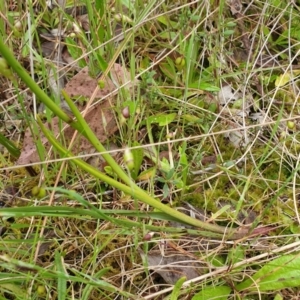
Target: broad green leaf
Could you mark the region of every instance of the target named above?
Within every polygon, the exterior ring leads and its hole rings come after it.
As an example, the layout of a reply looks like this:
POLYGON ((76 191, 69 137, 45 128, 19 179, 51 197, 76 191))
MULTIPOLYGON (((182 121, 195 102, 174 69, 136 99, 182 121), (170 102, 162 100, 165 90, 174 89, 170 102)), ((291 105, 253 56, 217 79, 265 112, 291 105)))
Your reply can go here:
POLYGON ((239 291, 247 289, 255 291, 258 290, 261 292, 264 291, 271 291, 283 289, 291 287, 300 287, 300 255, 286 255, 273 260, 267 263, 257 272, 253 275, 251 279, 248 279, 241 283, 236 286, 236 289, 239 291))
POLYGON ((192 298, 192 300, 206 300, 210 299, 219 300, 227 300, 229 295, 231 292, 231 288, 227 286, 209 286, 203 289, 192 298))

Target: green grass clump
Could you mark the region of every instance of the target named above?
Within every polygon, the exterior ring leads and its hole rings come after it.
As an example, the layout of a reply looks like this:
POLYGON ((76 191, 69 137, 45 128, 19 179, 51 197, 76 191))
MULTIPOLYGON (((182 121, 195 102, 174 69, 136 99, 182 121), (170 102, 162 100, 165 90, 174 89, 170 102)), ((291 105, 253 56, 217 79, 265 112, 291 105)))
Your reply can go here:
POLYGON ((299 242, 299 88, 299 4, 276 0, 244 2, 234 1, 119 1, 96 1, 69 1, 50 4, 43 1, 27 5, 11 2, 0 2, 0 200, 1 270, 0 298, 7 299, 234 299, 291 299, 299 294, 298 254, 299 242), (102 92, 108 88, 105 80, 111 80, 116 87, 111 95, 99 98, 69 95, 58 86, 68 82, 85 67, 102 92), (112 106, 100 113, 98 128, 81 110, 89 105, 92 111, 107 101, 112 106), (73 147, 65 126, 73 128, 75 142, 84 137, 89 146, 81 151, 73 147), (19 165, 18 158, 26 151, 37 151, 40 162, 29 161, 26 166, 19 165), (113 72, 116 63, 129 72, 126 80, 134 84, 121 85, 113 72), (190 281, 189 272, 178 268, 179 260, 190 270, 196 269, 198 276, 190 281), (155 260, 165 266, 171 278, 165 277, 155 260), (29 130, 32 137, 32 148, 26 148, 29 130), (227 102, 225 93, 230 93, 231 101, 227 102), (59 133, 53 129, 57 121, 59 133), (108 118, 108 112, 113 115, 113 120, 108 118))

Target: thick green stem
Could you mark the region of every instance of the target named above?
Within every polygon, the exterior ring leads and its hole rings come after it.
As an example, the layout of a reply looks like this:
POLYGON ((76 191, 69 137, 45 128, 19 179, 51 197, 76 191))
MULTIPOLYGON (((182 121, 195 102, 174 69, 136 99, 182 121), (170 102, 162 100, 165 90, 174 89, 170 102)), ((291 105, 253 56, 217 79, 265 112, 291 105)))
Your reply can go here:
POLYGON ((55 114, 61 119, 66 122, 68 123, 72 122, 72 119, 56 104, 55 103, 52 99, 45 94, 43 90, 41 90, 34 80, 31 78, 27 72, 20 64, 15 58, 9 49, 4 43, 2 39, 0 37, 0 51, 1 55, 5 58, 7 62, 10 66, 19 76, 27 86, 38 98, 41 101, 55 114))
POLYGON ((135 185, 135 184, 128 175, 124 171, 116 162, 110 154, 104 152, 107 152, 107 151, 100 141, 98 139, 85 120, 81 114, 77 107, 69 97, 63 90, 62 93, 64 97, 72 112, 76 118, 78 122, 84 131, 87 138, 97 151, 101 153, 103 152, 102 156, 112 169, 118 176, 121 180, 129 186, 135 185))
MULTIPOLYGON (((42 102, 56 115, 62 120, 69 124, 72 127, 77 130, 87 138, 94 146, 99 152, 105 152, 106 150, 102 144, 98 140, 95 136, 92 131, 82 117, 79 111, 73 107, 76 107, 66 94, 65 96, 66 100, 70 100, 68 102, 70 107, 72 106, 74 113, 76 112, 76 117, 78 121, 80 117, 81 123, 72 120, 51 98, 46 95, 32 79, 26 71, 15 58, 12 54, 8 47, 4 43, 0 37, 0 52, 10 66, 20 77, 24 82, 39 99, 42 102)), ((119 176, 121 180, 127 184, 131 184, 130 178, 123 171, 109 154, 103 154, 103 157, 112 168, 117 175, 119 176)))
MULTIPOLYGON (((192 229, 158 226, 147 224, 143 222, 135 221, 123 218, 119 216, 130 217, 151 218, 155 219, 156 212, 147 214, 143 212, 141 217, 138 212, 135 213, 130 211, 106 210, 107 209, 99 210, 98 208, 90 209, 75 208, 70 206, 66 207, 60 206, 58 207, 40 206, 37 207, 23 207, 3 208, 0 212, 0 216, 8 218, 12 217, 19 218, 38 216, 59 217, 59 218, 68 217, 80 217, 87 216, 96 219, 106 220, 119 225, 121 227, 126 227, 131 228, 138 227, 157 232, 162 232, 160 231, 176 234, 188 234, 198 236, 206 236, 210 238, 223 239, 223 234, 214 233, 192 229)), ((61 192, 60 188, 53 189, 49 187, 49 190, 57 190, 61 192)))
MULTIPOLYGON (((119 189, 137 199, 167 214, 172 216, 182 222, 213 232, 223 234, 227 237, 235 238, 236 230, 225 228, 220 226, 207 223, 201 221, 190 217, 180 212, 169 207, 154 199, 143 190, 139 188, 114 160, 109 154, 104 154, 103 156, 122 181, 128 185, 125 185, 107 176, 83 161, 76 158, 73 160, 78 166, 92 175, 96 178, 98 178, 119 189)), ((93 145, 97 151, 102 152, 106 151, 106 150, 89 127, 80 113, 70 99, 66 98, 70 107, 77 117, 77 122, 72 120, 67 114, 46 95, 32 79, 20 64, 14 57, 0 37, 0 52, 12 68, 20 77, 24 82, 39 99, 41 101, 61 119, 69 124, 85 136, 93 145)), ((43 132, 53 146, 55 147, 67 157, 71 157, 73 155, 62 147, 50 133, 45 128, 40 120, 37 120, 43 132)))
POLYGON ((14 143, 9 140, 4 136, 0 133, 0 144, 1 144, 8 150, 10 154, 16 158, 18 158, 20 155, 20 151, 14 144, 14 143))
MULTIPOLYGON (((226 228, 220 226, 207 223, 201 221, 190 217, 161 203, 150 196, 143 190, 138 187, 133 183, 129 186, 121 183, 106 175, 99 171, 95 168, 78 158, 74 158, 71 160, 81 168, 93 176, 126 193, 139 200, 167 214, 172 216, 180 221, 196 227, 198 227, 208 231, 224 234, 226 236, 234 237, 235 230, 230 229, 226 228)), ((45 127, 43 126, 42 122, 38 118, 38 122, 43 132, 51 144, 66 157, 73 157, 72 153, 71 153, 61 145, 57 141, 45 127)))

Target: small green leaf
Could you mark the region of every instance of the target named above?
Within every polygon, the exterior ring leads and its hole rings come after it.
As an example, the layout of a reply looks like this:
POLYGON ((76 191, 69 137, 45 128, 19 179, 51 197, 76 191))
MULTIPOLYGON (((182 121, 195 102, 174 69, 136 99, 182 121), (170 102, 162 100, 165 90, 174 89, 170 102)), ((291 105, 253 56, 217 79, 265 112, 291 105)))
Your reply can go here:
POLYGON ((158 123, 159 126, 165 126, 174 121, 175 118, 177 114, 175 113, 171 113, 173 114, 162 114, 149 117, 148 120, 151 123, 158 123))
POLYGON ((199 121, 199 117, 193 115, 187 114, 183 115, 182 114, 182 119, 183 119, 191 123, 195 123, 199 121))
POLYGON ((298 287, 300 284, 300 259, 299 255, 286 255, 273 260, 267 263, 257 272, 253 275, 251 279, 248 279, 241 283, 236 286, 236 289, 239 291, 247 289, 252 290, 267 291, 271 291, 283 289, 291 287, 298 287))
MULTIPOLYGON (((139 148, 135 149, 132 149, 131 151, 133 156, 134 166, 132 170, 131 171, 131 175, 134 180, 137 178, 139 172, 143 159, 144 153, 143 148, 139 148)), ((132 146, 135 147, 135 146, 139 146, 141 145, 137 142, 134 142, 132 146)))
POLYGON ((173 28, 177 28, 175 27, 179 24, 178 23, 170 20, 168 16, 164 15, 159 16, 157 17, 157 21, 163 24, 169 28, 170 24, 173 28))
POLYGON ((175 284, 173 288, 172 295, 171 293, 170 300, 175 300, 179 299, 180 290, 183 284, 187 279, 186 277, 183 277, 179 279, 175 284))
POLYGON ((291 73, 292 72, 287 72, 280 75, 276 78, 275 82, 275 86, 277 87, 281 87, 285 85, 289 82, 295 79, 295 77, 299 75, 300 74, 300 70, 295 70, 291 73))
POLYGON ((98 11, 100 16, 103 16, 105 9, 105 1, 103 0, 96 0, 95 3, 95 7, 97 11, 98 11))
POLYGON ((219 300, 227 300, 229 295, 231 292, 231 288, 227 286, 208 286, 203 289, 192 298, 192 300, 206 300, 210 299, 219 300))
POLYGON ((241 261, 245 258, 245 253, 244 248, 240 245, 236 245, 236 246, 230 249, 227 256, 228 264, 232 265, 237 263, 241 261))
POLYGON ((225 30, 223 34, 225 35, 223 36, 229 36, 233 34, 234 32, 234 30, 225 30))
POLYGON ((243 101, 244 103, 243 99, 239 99, 235 101, 234 102, 232 107, 236 109, 242 109, 243 107, 243 101))
POLYGON ((130 172, 134 169, 134 158, 131 150, 127 147, 126 146, 124 153, 124 157, 123 155, 124 162, 127 168, 130 172))
POLYGON ((299 224, 295 223, 293 224, 291 224, 290 227, 290 231, 294 234, 300 234, 300 229, 299 224))
POLYGON ((13 142, 12 142, 0 133, 0 144, 1 144, 8 150, 10 154, 16 158, 18 158, 20 155, 20 150, 15 146, 13 142))
MULTIPOLYGON (((71 38, 67 37, 66 40, 66 42, 67 48, 71 56, 74 60, 76 60, 83 55, 82 50, 76 42, 71 38)), ((80 67, 84 67, 86 66, 86 62, 82 59, 81 58, 78 62, 78 63, 80 67)))
POLYGON ((176 70, 174 61, 168 58, 167 57, 167 62, 160 63, 159 65, 160 69, 164 74, 165 75, 172 80, 175 80, 177 71, 176 70))
POLYGON ((229 22, 225 24, 227 25, 225 26, 230 27, 235 27, 236 25, 236 23, 232 21, 229 22))
POLYGON ((185 154, 186 148, 186 141, 184 141, 183 147, 179 147, 180 163, 181 166, 186 167, 188 166, 188 159, 186 153, 185 154))
POLYGON ((156 172, 156 167, 152 167, 148 169, 145 169, 147 170, 141 172, 138 177, 137 179, 140 181, 149 180, 155 176, 156 172))
POLYGON ((112 168, 110 167, 112 166, 105 166, 104 169, 106 174, 108 174, 110 176, 114 176, 114 173, 112 168))
POLYGON ((98 85, 100 89, 104 89, 105 87, 105 81, 103 80, 98 80, 98 85))
POLYGON ((218 107, 216 103, 211 103, 208 108, 209 111, 215 113, 217 112, 218 107))
POLYGON ((9 67, 6 60, 4 58, 0 57, 0 74, 6 77, 10 80, 13 80, 14 77, 13 76, 12 70, 9 67))
POLYGON ((170 192, 170 191, 169 187, 167 183, 165 183, 163 187, 163 198, 167 198, 169 196, 170 192))
MULTIPOLYGON (((58 300, 62 300, 66 299, 67 291, 67 281, 65 277, 66 276, 58 276, 57 279, 57 287, 58 295, 57 293, 58 299, 58 300)), ((55 253, 55 261, 56 271, 62 274, 65 274, 64 264, 62 255, 57 250, 55 253)))
MULTIPOLYGON (((90 295, 93 291, 94 290, 94 286, 91 284, 86 284, 84 288, 81 295, 81 300, 86 300, 91 299, 91 295, 90 295)), ((102 269, 93 276, 94 278, 98 279, 105 275, 107 272, 111 270, 111 268, 105 268, 103 269, 102 269)))
POLYGON ((224 213, 229 210, 230 210, 231 206, 229 205, 224 205, 222 208, 215 213, 213 213, 211 217, 212 219, 216 219, 224 213))
POLYGON ((280 294, 276 294, 276 295, 273 300, 284 300, 282 296, 280 294))
POLYGON ((216 92, 220 91, 220 88, 211 84, 211 83, 201 81, 197 81, 190 84, 189 83, 189 88, 191 88, 203 90, 207 91, 216 92))
MULTIPOLYGON (((1 284, 1 289, 2 291, 6 291, 6 294, 11 294, 13 295, 12 298, 17 299, 26 299, 28 294, 24 286, 23 289, 20 285, 13 283, 5 283, 5 282, 1 284)), ((6 298, 0 298, 3 299, 8 299, 6 298)), ((9 274, 8 276, 10 276, 9 274)))
POLYGON ((222 267, 224 266, 226 262, 225 261, 225 257, 224 257, 220 255, 217 255, 213 256, 207 260, 214 266, 217 267, 222 267))

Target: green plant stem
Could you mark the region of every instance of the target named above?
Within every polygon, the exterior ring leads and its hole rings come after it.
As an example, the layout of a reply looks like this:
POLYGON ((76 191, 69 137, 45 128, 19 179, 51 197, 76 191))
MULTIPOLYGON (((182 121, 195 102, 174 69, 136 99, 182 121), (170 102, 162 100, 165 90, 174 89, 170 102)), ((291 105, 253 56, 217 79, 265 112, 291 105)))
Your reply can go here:
MULTIPOLYGON (((103 156, 122 181, 128 185, 127 186, 103 174, 80 159, 72 159, 75 164, 95 177, 100 179, 117 188, 137 199, 165 213, 174 217, 180 221, 205 230, 217 233, 223 234, 227 237, 234 238, 235 230, 226 228, 220 226, 207 223, 201 221, 190 217, 165 205, 154 199, 136 185, 118 165, 109 154, 104 154, 103 156)), ((0 52, 14 71, 17 73, 24 82, 39 99, 62 120, 68 123, 75 129, 87 137, 99 152, 107 151, 106 150, 96 137, 76 108, 72 105, 71 101, 67 102, 76 114, 78 122, 73 121, 68 115, 47 96, 31 78, 26 71, 14 57, 1 38, 0 39, 0 52)), ((54 146, 67 157, 72 157, 71 153, 69 152, 57 142, 55 138, 46 130, 41 121, 38 118, 38 122, 43 132, 53 146, 54 146)))
MULTIPOLYGON (((85 120, 81 114, 77 107, 69 97, 63 90, 62 93, 64 97, 72 112, 76 118, 78 122, 84 131, 88 139, 98 152, 107 152, 107 151, 100 141, 98 139, 85 120)), ((102 156, 112 169, 118 176, 121 180, 129 186, 135 185, 135 184, 131 179, 116 162, 109 153, 103 153, 102 156)))
MULTIPOLYGON (((130 186, 123 184, 104 174, 95 168, 88 164, 82 160, 77 158, 73 158, 72 161, 79 167, 93 176, 126 193, 148 205, 176 218, 179 221, 193 226, 198 227, 211 232, 224 234, 225 237, 229 237, 234 239, 235 230, 226 228, 216 225, 203 222, 197 219, 192 218, 182 213, 167 206, 156 200, 150 196, 144 191, 135 185, 134 183, 130 186)), ((38 123, 40 126, 42 131, 49 141, 58 151, 62 153, 64 157, 73 157, 72 153, 71 153, 61 145, 58 142, 52 135, 44 126, 40 119, 37 119, 38 123)))
POLYGON ((54 101, 43 92, 26 71, 15 58, 9 49, 4 43, 0 36, 0 54, 5 58, 7 62, 10 66, 19 76, 23 81, 38 98, 41 101, 56 115, 65 122, 69 123, 73 123, 72 126, 78 130, 80 130, 79 125, 72 121, 72 120, 54 101))
MULTIPOLYGON (((62 206, 56 207, 52 206, 38 206, 36 207, 13 207, 1 209, 0 216, 8 218, 13 217, 17 218, 45 216, 62 218, 66 217, 79 218, 89 218, 106 220, 119 225, 120 227, 135 228, 133 227, 141 228, 145 228, 148 230, 158 232, 166 232, 177 235, 188 234, 196 236, 205 236, 212 238, 222 239, 224 235, 205 231, 201 231, 194 229, 190 229, 171 227, 158 226, 146 224, 143 222, 132 221, 124 218, 120 218, 120 216, 129 217, 140 217, 138 212, 111 210, 100 210, 95 207, 95 210, 62 206), (112 216, 118 216, 115 218, 112 216)), ((162 213, 150 213, 147 217, 147 213, 142 213, 142 218, 151 218, 156 219, 156 215, 162 216, 162 213)), ((157 218, 160 220, 164 218, 157 218)))
POLYGON ((8 150, 10 154, 16 158, 18 158, 20 155, 20 151, 14 144, 14 143, 9 140, 4 136, 0 133, 0 144, 1 144, 8 150))
MULTIPOLYGON (((106 150, 103 146, 98 140, 95 136, 92 131, 87 124, 76 107, 66 94, 65 95, 66 100, 69 100, 68 103, 76 115, 77 120, 81 120, 81 122, 79 123, 70 118, 51 98, 46 95, 32 79, 26 71, 15 58, 12 54, 8 47, 4 43, 0 37, 0 52, 10 66, 20 77, 24 82, 39 99, 41 101, 55 114, 62 120, 69 124, 72 127, 77 130, 82 134, 89 140, 99 152, 105 152, 106 150)), ((116 173, 120 178, 121 180, 127 184, 132 184, 132 182, 125 172, 123 171, 109 154, 103 154, 103 157, 116 173)))

